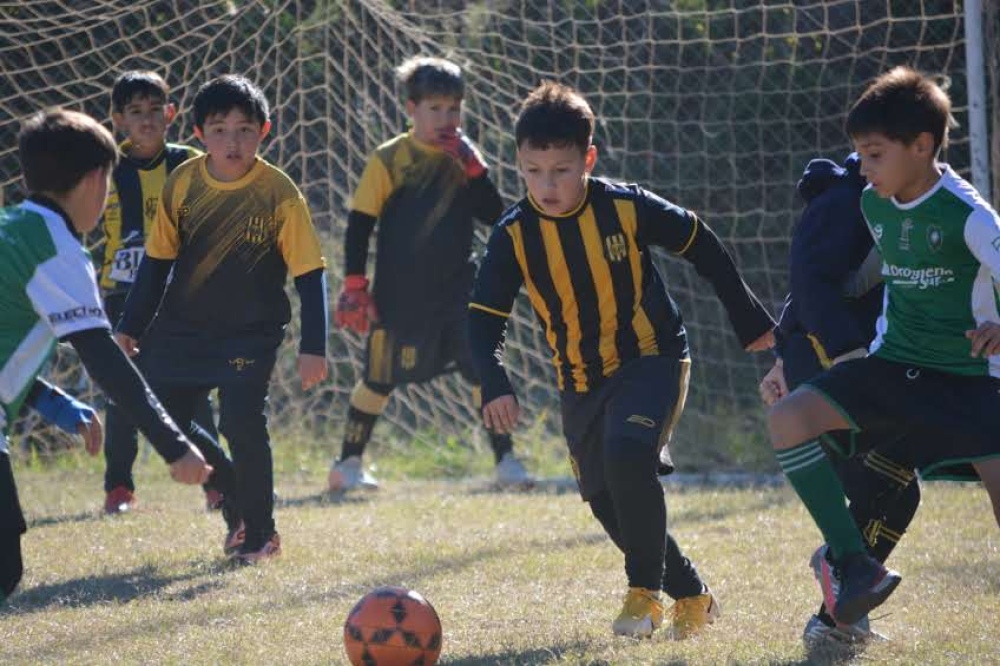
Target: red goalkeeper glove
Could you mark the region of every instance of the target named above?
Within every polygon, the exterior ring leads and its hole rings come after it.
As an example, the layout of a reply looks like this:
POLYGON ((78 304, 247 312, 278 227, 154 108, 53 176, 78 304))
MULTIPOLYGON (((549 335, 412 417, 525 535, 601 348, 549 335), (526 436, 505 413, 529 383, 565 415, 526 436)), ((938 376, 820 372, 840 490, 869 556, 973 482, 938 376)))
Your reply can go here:
POLYGON ((458 162, 469 179, 475 179, 480 177, 487 171, 487 164, 481 153, 471 140, 460 130, 456 129, 455 134, 442 141, 440 145, 443 151, 458 162))
POLYGON ((362 334, 368 331, 370 322, 377 321, 377 314, 374 302, 368 291, 369 280, 363 275, 348 275, 345 279, 343 289, 338 298, 334 318, 337 328, 347 328, 362 334))

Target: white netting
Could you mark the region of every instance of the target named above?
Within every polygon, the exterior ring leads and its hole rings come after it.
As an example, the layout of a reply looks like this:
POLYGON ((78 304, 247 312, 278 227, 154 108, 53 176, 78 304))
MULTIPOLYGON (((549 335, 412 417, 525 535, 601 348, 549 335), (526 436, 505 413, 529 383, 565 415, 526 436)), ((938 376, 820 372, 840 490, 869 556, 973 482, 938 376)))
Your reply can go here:
MULTIPOLYGON (((181 112, 170 139, 193 142, 189 106, 195 88, 210 77, 227 72, 247 74, 263 87, 274 108, 275 130, 263 148, 265 157, 285 169, 304 191, 327 244, 335 290, 339 284, 345 204, 371 149, 404 128, 403 108, 392 75, 393 67, 412 54, 448 55, 467 70, 466 127, 493 163, 495 180, 509 202, 523 192, 512 162, 511 126, 518 100, 542 79, 555 78, 582 89, 598 114, 599 173, 638 182, 699 213, 730 246, 753 289, 777 312, 784 297, 788 231, 800 207, 793 186, 808 158, 818 155, 842 158, 848 146, 842 127, 845 110, 870 78, 900 62, 949 76, 959 124, 947 157, 963 173, 968 165, 962 11, 960 0, 616 0, 480 0, 294 0, 259 2, 202 2, 182 0, 38 1, 0 4, 0 131, 0 186, 9 201, 17 190, 14 136, 18 119, 44 105, 63 104, 107 118, 110 83, 123 69, 154 68, 167 77, 181 112)), ((707 454, 682 458, 701 464, 730 464, 751 458, 759 412, 754 384, 763 364, 739 350, 715 296, 684 263, 663 258, 661 266, 687 320, 695 360, 692 393, 677 445, 707 454)), ((296 385, 291 344, 274 381, 272 423, 326 427, 334 439, 362 356, 359 338, 332 334, 333 382, 319 394, 303 395, 296 385)), ((448 378, 397 392, 387 414, 407 435, 464 432, 474 420, 467 389, 448 378)), ((557 412, 548 351, 523 298, 512 323, 508 364, 530 416, 553 426, 557 412)))

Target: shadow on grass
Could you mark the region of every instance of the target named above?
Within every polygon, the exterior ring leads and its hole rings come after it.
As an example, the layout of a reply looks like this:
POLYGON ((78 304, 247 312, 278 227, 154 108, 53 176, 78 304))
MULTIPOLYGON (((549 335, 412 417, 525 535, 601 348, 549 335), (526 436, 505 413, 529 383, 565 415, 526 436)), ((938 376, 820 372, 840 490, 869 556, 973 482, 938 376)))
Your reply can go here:
MULTIPOLYGON (((8 605, 0 609, 0 616, 6 613, 31 613, 48 610, 54 607, 78 608, 104 603, 126 603, 158 593, 169 586, 216 573, 211 570, 193 570, 177 575, 161 575, 155 566, 147 565, 132 571, 73 579, 59 583, 34 587, 12 597, 8 605)), ((168 599, 187 601, 224 586, 223 580, 213 580, 167 595, 168 599)))
POLYGON ((68 515, 62 515, 35 517, 28 520, 28 528, 31 529, 77 523, 93 522, 103 519, 102 514, 96 510, 91 510, 68 515))
MULTIPOLYGON (((553 646, 520 650, 513 649, 488 654, 450 658, 446 655, 438 662, 444 666, 532 666, 536 664, 563 662, 568 658, 584 653, 589 646, 582 642, 559 644, 553 646)), ((610 662, 596 660, 589 663, 593 666, 609 666, 610 662)))
POLYGON ((329 493, 331 492, 322 491, 314 494, 287 498, 281 496, 275 503, 276 508, 284 508, 335 505, 360 505, 370 503, 378 493, 362 491, 329 493))

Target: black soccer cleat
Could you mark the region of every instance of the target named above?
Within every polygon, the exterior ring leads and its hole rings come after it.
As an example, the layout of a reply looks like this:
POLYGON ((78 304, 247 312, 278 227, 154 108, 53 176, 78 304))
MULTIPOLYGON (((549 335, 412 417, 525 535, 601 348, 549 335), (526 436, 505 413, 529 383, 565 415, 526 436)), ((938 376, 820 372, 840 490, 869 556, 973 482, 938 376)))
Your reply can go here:
POLYGON ((883 603, 891 594, 901 581, 900 574, 887 568, 879 562, 865 553, 853 553, 842 558, 837 564, 841 583, 833 614, 838 623, 854 624, 867 615, 869 611, 883 603))

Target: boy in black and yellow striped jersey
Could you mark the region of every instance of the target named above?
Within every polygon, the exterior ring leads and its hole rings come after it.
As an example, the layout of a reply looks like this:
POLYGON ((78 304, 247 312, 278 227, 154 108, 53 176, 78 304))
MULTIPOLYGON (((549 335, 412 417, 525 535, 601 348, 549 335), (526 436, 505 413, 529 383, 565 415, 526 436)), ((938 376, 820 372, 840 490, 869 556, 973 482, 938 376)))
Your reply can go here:
POLYGON ((624 552, 629 591, 613 629, 617 634, 648 637, 662 624, 664 612, 660 591, 675 599, 671 622, 673 636, 684 639, 719 616, 719 604, 666 529, 666 505, 657 474, 673 470, 667 443, 685 402, 690 362, 685 330, 677 307, 652 262, 651 247, 660 246, 690 261, 716 289, 743 347, 752 352, 773 346, 773 320, 740 276, 729 254, 711 230, 695 215, 635 185, 623 185, 590 176, 598 154, 592 143, 595 116, 585 100, 575 90, 548 82, 530 94, 523 104, 515 129, 519 165, 529 195, 506 211, 494 228, 477 278, 470 307, 470 334, 475 365, 482 380, 484 422, 493 431, 510 432, 520 412, 513 388, 497 356, 502 347, 505 324, 520 288, 524 286, 550 345, 561 395, 563 426, 581 495, 613 541, 624 552))

